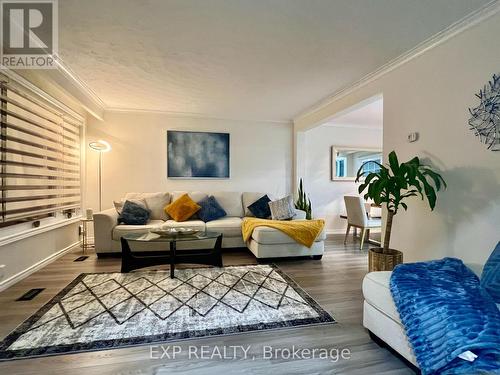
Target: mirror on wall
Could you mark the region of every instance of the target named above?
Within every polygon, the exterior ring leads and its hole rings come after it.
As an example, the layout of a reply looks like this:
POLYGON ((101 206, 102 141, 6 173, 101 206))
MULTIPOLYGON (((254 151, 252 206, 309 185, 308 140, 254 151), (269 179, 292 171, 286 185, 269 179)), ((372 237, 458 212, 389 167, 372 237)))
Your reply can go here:
POLYGON ((363 169, 366 172, 375 172, 379 170, 377 163, 382 163, 382 150, 377 149, 359 148, 345 148, 333 146, 331 148, 331 180, 336 181, 340 180, 355 181, 358 169, 365 163, 363 169))

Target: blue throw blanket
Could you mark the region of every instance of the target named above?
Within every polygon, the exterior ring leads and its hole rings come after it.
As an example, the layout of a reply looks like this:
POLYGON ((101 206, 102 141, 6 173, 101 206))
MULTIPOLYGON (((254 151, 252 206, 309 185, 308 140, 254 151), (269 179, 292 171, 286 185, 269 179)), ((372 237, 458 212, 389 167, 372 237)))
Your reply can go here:
POLYGON ((492 298, 481 288, 478 277, 457 258, 445 258, 441 260, 417 263, 400 264, 393 271, 390 282, 391 293, 420 368, 423 374, 500 374, 500 313, 492 298), (479 356, 472 362, 457 358, 458 355, 468 350, 479 356))

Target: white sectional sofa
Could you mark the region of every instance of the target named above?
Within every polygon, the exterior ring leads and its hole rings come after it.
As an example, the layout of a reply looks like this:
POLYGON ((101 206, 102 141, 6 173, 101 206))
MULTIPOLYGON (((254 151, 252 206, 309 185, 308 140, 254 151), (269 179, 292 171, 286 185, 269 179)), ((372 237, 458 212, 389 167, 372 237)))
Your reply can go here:
MULTIPOLYGON (((324 241, 326 237, 324 230, 310 249, 299 244, 282 232, 268 227, 259 227, 255 229, 251 239, 247 243, 243 242, 241 227, 242 221, 245 216, 253 216, 247 207, 265 194, 253 192, 192 192, 176 191, 169 193, 128 193, 124 199, 146 199, 146 204, 158 206, 156 207, 148 207, 152 212, 151 220, 145 225, 118 225, 118 214, 115 208, 110 209, 94 214, 94 236, 96 252, 99 256, 121 252, 120 238, 127 233, 146 233, 153 228, 163 225, 171 227, 182 227, 219 232, 223 234, 222 248, 235 248, 248 247, 257 258, 267 258, 301 256, 311 256, 316 259, 320 259, 324 251, 324 241), (163 210, 164 205, 175 200, 187 192, 193 200, 199 201, 208 195, 213 195, 227 213, 226 217, 206 223, 200 220, 194 219, 183 222, 177 222, 168 217, 163 210)), ((178 243, 178 250, 187 249, 206 248, 212 246, 211 240, 204 241, 182 242, 178 243)), ((135 244, 135 250, 165 250, 161 244, 147 243, 135 244)), ((298 210, 295 219, 305 219, 305 212, 298 210)))
MULTIPOLYGON (((364 298, 363 315, 363 325, 371 333, 388 345, 418 369, 418 365, 413 350, 406 335, 405 329, 401 321, 396 307, 390 291, 390 280, 392 272, 388 271, 380 271, 367 273, 363 280, 362 289, 364 298)), ((479 276, 483 270, 483 265, 475 264, 468 264, 466 265, 479 276)))
POLYGON ((366 275, 363 281, 362 288, 364 297, 363 316, 363 325, 374 335, 385 342, 407 360, 415 366, 418 366, 416 360, 414 353, 408 340, 390 291, 389 284, 392 271, 380 271, 378 272, 371 272, 366 275))

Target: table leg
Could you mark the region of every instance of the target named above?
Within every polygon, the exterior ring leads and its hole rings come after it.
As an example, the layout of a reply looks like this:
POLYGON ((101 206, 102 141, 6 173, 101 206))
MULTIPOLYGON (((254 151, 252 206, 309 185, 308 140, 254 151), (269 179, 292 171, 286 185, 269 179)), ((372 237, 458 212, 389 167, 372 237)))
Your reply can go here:
POLYGON ((222 247, 222 243, 223 235, 221 234, 217 239, 214 248, 215 263, 214 265, 218 267, 223 267, 222 256, 221 251, 222 247))
POLYGON ((175 264, 176 246, 176 241, 171 241, 170 244, 170 276, 172 280, 174 278, 175 264))
POLYGON ((87 237, 86 228, 86 224, 84 221, 82 224, 82 254, 85 254, 86 242, 87 237))
POLYGON ((123 238, 121 238, 122 252, 122 258, 121 273, 127 273, 132 270, 131 250, 127 241, 123 238))

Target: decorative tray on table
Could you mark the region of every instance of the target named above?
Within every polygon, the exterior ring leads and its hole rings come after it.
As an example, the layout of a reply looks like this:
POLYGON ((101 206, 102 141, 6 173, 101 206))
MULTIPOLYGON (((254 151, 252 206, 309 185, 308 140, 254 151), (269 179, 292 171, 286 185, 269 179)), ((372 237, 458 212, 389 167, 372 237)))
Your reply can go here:
POLYGON ((151 229, 150 232, 162 236, 167 237, 180 236, 193 235, 201 231, 198 230, 189 228, 178 227, 180 228, 161 228, 151 229))

